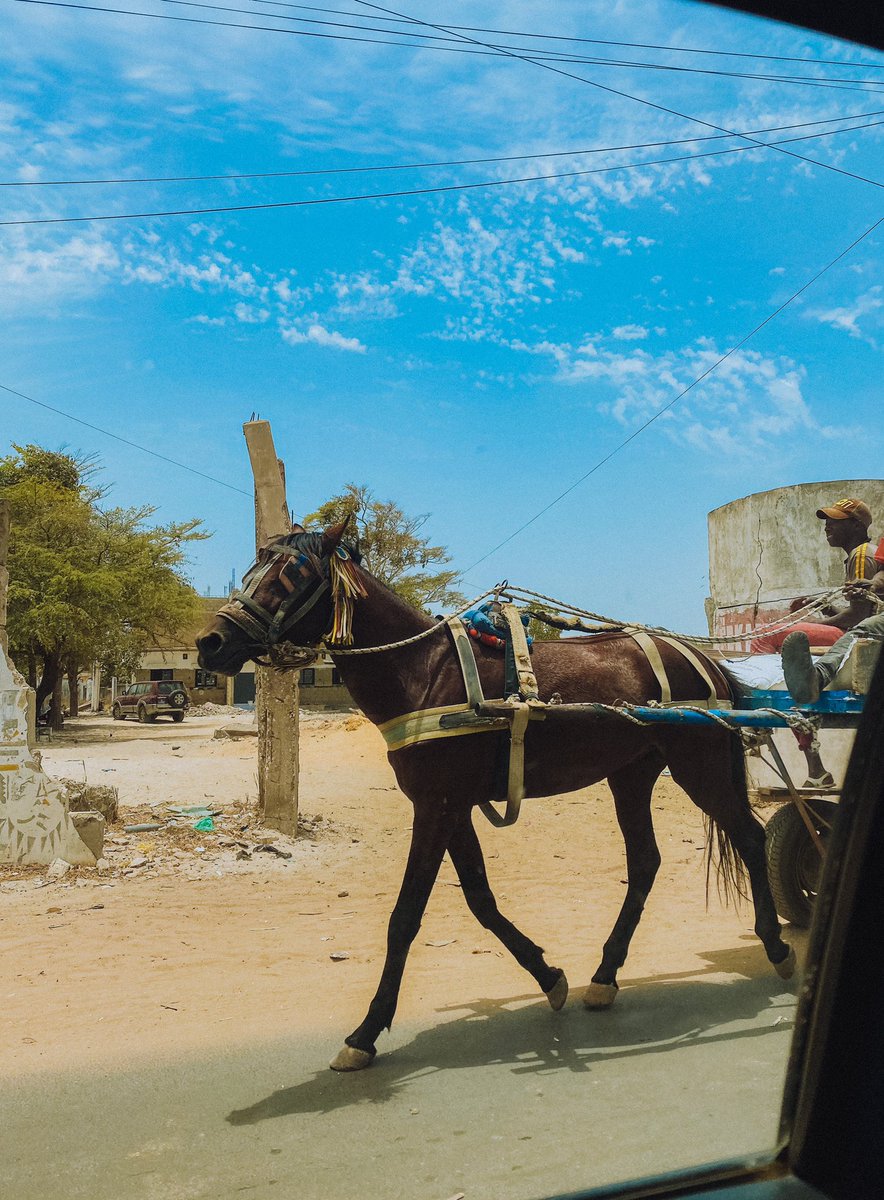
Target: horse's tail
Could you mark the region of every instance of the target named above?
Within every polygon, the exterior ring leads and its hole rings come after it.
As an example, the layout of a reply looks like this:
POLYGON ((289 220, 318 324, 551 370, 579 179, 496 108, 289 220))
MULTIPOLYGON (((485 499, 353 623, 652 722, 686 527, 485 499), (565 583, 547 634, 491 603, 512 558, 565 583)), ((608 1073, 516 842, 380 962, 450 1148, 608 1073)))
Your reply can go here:
MULTIPOLYGON (((740 900, 749 900, 747 870, 728 833, 707 813, 704 817, 706 853, 706 901, 708 905, 713 870, 718 896, 725 904, 739 907, 740 900)), ((747 784, 745 758, 739 733, 735 731, 729 737, 730 766, 735 804, 740 810, 751 811, 747 784)))

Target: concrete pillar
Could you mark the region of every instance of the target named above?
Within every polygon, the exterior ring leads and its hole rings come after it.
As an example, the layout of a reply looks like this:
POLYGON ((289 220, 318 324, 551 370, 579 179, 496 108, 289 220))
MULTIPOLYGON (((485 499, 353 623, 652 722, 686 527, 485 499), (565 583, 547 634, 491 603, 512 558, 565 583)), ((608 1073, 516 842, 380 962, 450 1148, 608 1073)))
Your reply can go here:
MULTIPOLYGON (((296 836, 298 815, 298 724, 299 714, 297 672, 278 673, 269 668, 256 666, 256 703, 259 761, 258 772, 259 800, 264 824, 290 836, 296 836)), ((249 421, 243 426, 255 483, 256 546, 260 547, 269 537, 290 532, 291 526, 286 497, 283 467, 276 454, 269 421, 249 421)))

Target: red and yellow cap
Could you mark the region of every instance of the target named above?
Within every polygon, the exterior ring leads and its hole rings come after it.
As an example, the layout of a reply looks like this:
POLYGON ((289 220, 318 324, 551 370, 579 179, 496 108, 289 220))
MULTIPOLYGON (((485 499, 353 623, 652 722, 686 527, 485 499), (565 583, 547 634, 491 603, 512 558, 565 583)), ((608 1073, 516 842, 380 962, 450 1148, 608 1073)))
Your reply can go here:
POLYGON ((837 520, 852 518, 858 521, 867 528, 872 524, 871 512, 867 505, 857 498, 845 498, 828 507, 817 509, 816 516, 821 519, 829 518, 837 520))

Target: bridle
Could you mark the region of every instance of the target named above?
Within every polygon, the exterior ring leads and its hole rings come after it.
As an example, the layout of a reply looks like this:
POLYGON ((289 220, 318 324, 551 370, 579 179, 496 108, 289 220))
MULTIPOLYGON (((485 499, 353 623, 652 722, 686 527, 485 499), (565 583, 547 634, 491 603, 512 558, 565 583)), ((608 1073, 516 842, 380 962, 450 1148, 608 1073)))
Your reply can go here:
POLYGON ((319 656, 318 644, 337 634, 337 640, 349 641, 353 597, 365 593, 360 584, 354 584, 354 568, 361 556, 342 544, 336 545, 327 556, 317 552, 322 548, 322 535, 299 533, 274 541, 260 549, 258 559, 245 575, 242 588, 234 590, 218 614, 240 628, 252 642, 267 649, 271 662, 255 659, 259 664, 283 667, 302 667, 319 656), (286 635, 327 596, 333 601, 328 630, 316 638, 317 646, 292 645, 286 635), (273 614, 255 600, 255 594, 261 584, 282 558, 286 560, 276 577, 287 593, 273 614))
MULTIPOLYGON (((285 540, 278 540, 262 548, 256 561, 243 578, 242 588, 234 590, 218 613, 243 631, 251 641, 271 651, 286 639, 286 633, 307 615, 323 597, 331 593, 330 569, 319 556, 285 540), (256 590, 282 558, 287 560, 279 573, 279 581, 288 593, 274 613, 270 612, 254 599, 256 590)), ((299 659, 303 654, 310 661, 318 655, 316 647, 297 646, 299 659)), ((339 546, 338 551, 348 553, 339 546)))

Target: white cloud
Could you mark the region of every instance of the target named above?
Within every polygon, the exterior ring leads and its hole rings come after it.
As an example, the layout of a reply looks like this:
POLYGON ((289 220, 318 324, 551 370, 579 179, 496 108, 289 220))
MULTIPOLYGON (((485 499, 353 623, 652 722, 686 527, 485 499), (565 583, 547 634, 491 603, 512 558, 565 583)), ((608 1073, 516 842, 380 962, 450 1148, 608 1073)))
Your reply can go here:
POLYGON ((284 341, 292 345, 311 343, 327 348, 358 353, 365 353, 366 348, 357 338, 347 337, 338 332, 329 330, 319 323, 313 323, 304 330, 297 329, 293 327, 283 327, 280 332, 284 341))
POLYGON ((120 260, 113 243, 99 235, 76 235, 66 238, 40 239, 37 248, 32 243, 32 239, 20 231, 10 231, 0 238, 0 306, 18 313, 33 306, 45 309, 69 298, 80 298, 98 292, 119 273, 120 260))
POLYGON ((873 338, 861 328, 859 323, 862 318, 878 313, 884 306, 884 299, 881 294, 882 290, 881 285, 876 285, 859 297, 850 305, 825 309, 811 309, 806 312, 805 316, 844 332, 854 338, 862 339, 874 345, 873 338))
POLYGON ((649 331, 645 327, 635 324, 627 324, 615 327, 612 331, 611 336, 616 339, 628 341, 631 340, 641 340, 648 337, 649 331))

